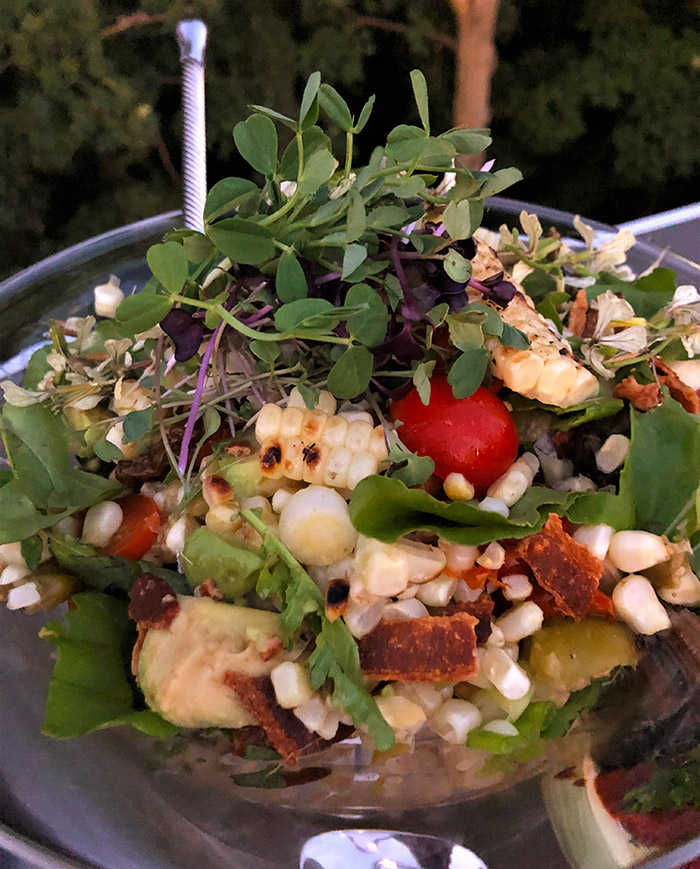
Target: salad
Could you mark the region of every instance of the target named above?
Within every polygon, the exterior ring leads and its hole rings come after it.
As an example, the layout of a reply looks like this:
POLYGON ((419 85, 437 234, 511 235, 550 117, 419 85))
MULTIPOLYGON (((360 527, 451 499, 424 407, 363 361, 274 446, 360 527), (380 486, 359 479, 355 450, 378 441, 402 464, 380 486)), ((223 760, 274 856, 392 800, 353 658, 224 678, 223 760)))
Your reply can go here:
POLYGON ((60 739, 123 724, 159 738, 211 728, 230 734, 234 753, 270 761, 274 774, 350 735, 374 749, 377 764, 429 736, 480 758, 483 773, 503 775, 589 734, 588 766, 607 787, 617 817, 681 811, 690 818, 683 832, 700 832, 700 724, 696 710, 700 668, 700 513, 700 294, 661 266, 637 277, 624 264, 634 238, 625 230, 596 248, 593 230, 577 218, 581 241, 566 240, 523 211, 518 229, 483 230, 484 201, 521 178, 516 169, 469 171, 458 156, 483 152, 491 141, 487 130, 431 131, 426 81, 418 70, 411 75, 420 124, 395 127, 362 167, 353 165, 354 142, 371 116, 373 97, 355 118, 342 97, 315 72, 306 85, 297 119, 260 106, 233 130, 236 145, 259 179, 227 178, 212 187, 205 205, 205 233, 176 228, 147 252, 152 278, 137 294, 114 278, 94 289, 94 315, 49 324, 49 342, 32 356, 22 386, 6 380, 0 424, 8 462, 0 488, 0 595, 11 610, 69 608, 40 631, 57 652, 42 732, 60 739))

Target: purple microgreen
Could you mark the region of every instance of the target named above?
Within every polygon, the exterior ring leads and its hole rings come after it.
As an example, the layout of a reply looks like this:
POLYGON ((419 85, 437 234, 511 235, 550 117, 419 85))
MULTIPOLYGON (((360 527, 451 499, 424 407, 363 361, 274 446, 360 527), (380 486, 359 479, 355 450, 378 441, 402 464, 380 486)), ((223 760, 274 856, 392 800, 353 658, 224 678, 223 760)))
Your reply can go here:
POLYGON ((495 303, 499 307, 506 307, 509 302, 513 299, 517 291, 515 286, 510 282, 503 279, 503 271, 482 280, 478 280, 472 277, 468 283, 469 286, 480 291, 484 297, 495 303))
POLYGON ((187 419, 180 450, 178 461, 178 468, 181 475, 185 474, 187 467, 188 453, 191 440, 197 420, 207 375, 207 371, 219 333, 225 324, 222 320, 214 331, 210 338, 202 358, 191 408, 187 419))
POLYGON ((402 307, 401 312, 406 320, 417 320, 421 319, 421 315, 416 309, 414 299, 407 281, 399 250, 400 239, 398 235, 394 235, 391 244, 391 253, 396 273, 404 298, 404 304, 402 307))
POLYGON ((201 318, 197 318, 197 314, 193 314, 180 308, 173 308, 161 321, 160 325, 163 330, 170 338, 175 346, 175 361, 184 362, 192 358, 197 352, 204 338, 205 328, 201 318))

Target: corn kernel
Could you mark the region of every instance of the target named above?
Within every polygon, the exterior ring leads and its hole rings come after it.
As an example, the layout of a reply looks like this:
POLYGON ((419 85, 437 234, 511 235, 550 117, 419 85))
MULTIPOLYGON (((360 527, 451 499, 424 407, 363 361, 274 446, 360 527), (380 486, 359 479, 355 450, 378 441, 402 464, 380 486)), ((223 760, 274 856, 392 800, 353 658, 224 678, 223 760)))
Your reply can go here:
POLYGON ((453 501, 469 501, 473 499, 475 494, 474 487, 463 474, 456 472, 448 474, 443 483, 443 488, 446 496, 453 501))
POLYGON ((104 547, 117 532, 122 522, 124 512, 118 503, 110 501, 106 501, 92 507, 87 511, 83 525, 82 542, 90 544, 97 548, 104 547))
POLYGON ((429 723, 430 727, 448 743, 458 745, 464 745, 469 732, 482 724, 482 714, 478 707, 469 701, 453 698, 443 703, 431 717, 429 723))
POLYGON ((653 587, 647 578, 640 575, 631 574, 620 581, 613 591, 612 597, 618 616, 637 633, 648 635, 670 628, 671 624, 668 614, 658 599, 653 587))
POLYGON ((628 573, 633 573, 653 567, 668 560, 670 556, 668 549, 662 538, 652 533, 638 530, 618 531, 611 538, 608 556, 613 565, 623 572, 628 573))
POLYGON ((278 704, 282 707, 288 709, 300 706, 313 698, 313 692, 310 686, 306 670, 301 664, 290 661, 286 661, 276 666, 271 672, 270 677, 278 704))

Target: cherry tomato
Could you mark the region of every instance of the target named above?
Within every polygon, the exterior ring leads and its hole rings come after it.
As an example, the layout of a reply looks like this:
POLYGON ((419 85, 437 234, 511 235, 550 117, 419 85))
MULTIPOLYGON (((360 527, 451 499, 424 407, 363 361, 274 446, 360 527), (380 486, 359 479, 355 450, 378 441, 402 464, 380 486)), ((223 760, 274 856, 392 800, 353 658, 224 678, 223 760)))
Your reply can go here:
POLYGON ((445 376, 434 376, 431 380, 431 394, 428 406, 423 405, 416 389, 392 405, 391 411, 393 419, 403 422, 398 432, 403 443, 411 450, 422 456, 429 456, 435 461, 435 474, 443 480, 451 472, 463 473, 480 495, 508 469, 518 455, 518 438, 516 429, 508 410, 500 399, 484 387, 479 387, 473 395, 463 399, 455 399, 445 376))
POLYGON ((117 501, 123 512, 122 522, 118 530, 107 546, 100 551, 104 554, 122 557, 131 560, 138 560, 143 557, 155 542, 162 523, 160 513, 156 504, 151 498, 141 494, 126 495, 117 501))

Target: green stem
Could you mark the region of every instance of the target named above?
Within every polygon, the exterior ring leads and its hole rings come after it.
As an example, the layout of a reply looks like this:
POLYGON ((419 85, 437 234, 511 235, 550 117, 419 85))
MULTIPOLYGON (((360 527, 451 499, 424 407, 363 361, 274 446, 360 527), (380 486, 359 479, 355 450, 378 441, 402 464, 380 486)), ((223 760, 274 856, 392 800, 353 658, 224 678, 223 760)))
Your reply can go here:
POLYGON ((260 221, 260 225, 266 226, 275 222, 288 213, 296 204, 300 198, 298 184, 302 176, 304 155, 303 150, 303 139, 301 131, 297 131, 296 136, 299 157, 298 162, 297 187, 294 193, 281 208, 266 217, 260 221))
POLYGON ((348 178, 351 172, 353 151, 353 134, 351 130, 346 132, 346 149, 344 173, 344 177, 348 178))

